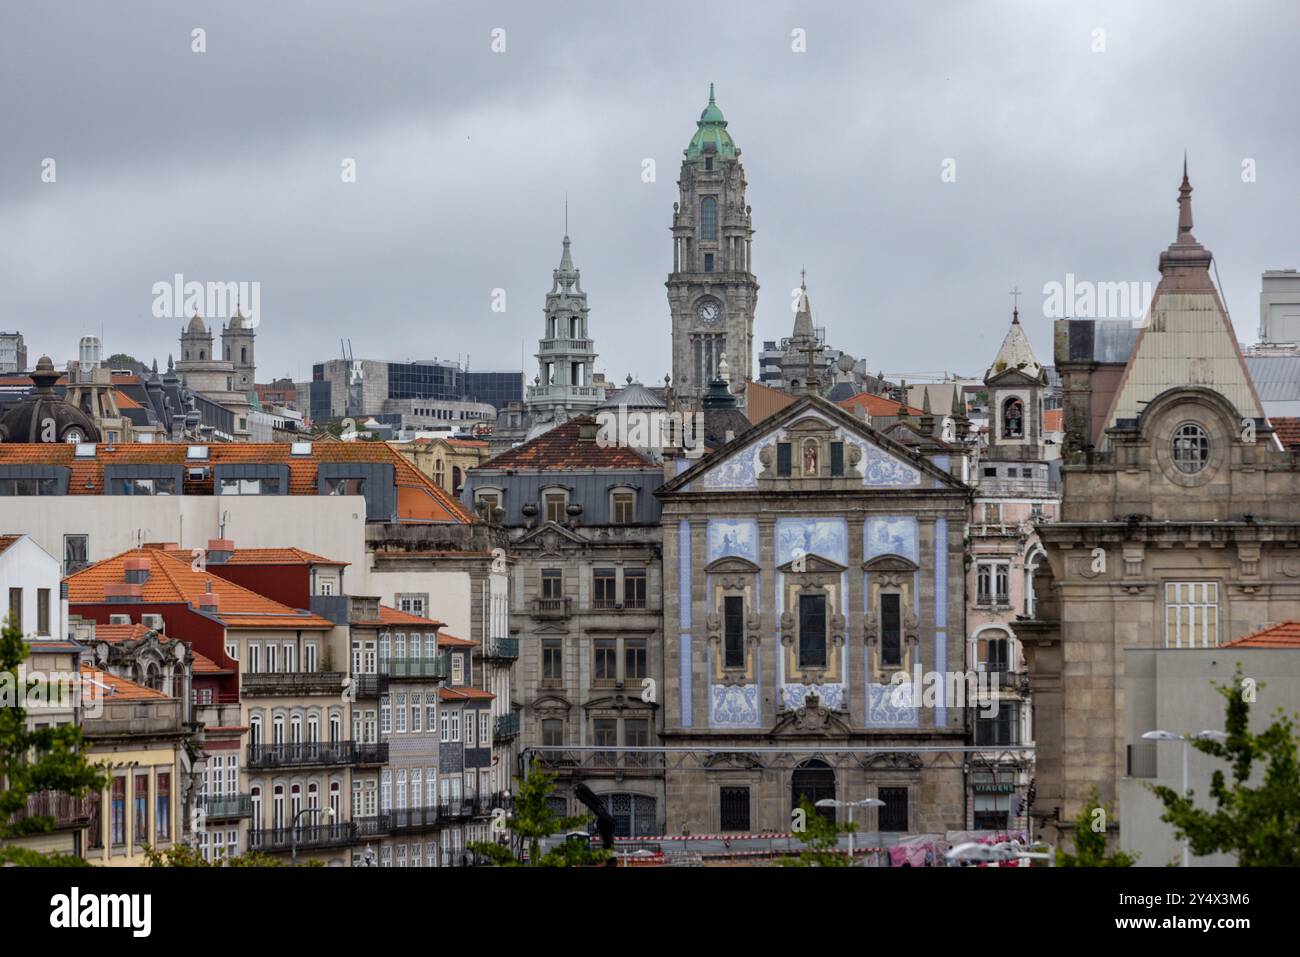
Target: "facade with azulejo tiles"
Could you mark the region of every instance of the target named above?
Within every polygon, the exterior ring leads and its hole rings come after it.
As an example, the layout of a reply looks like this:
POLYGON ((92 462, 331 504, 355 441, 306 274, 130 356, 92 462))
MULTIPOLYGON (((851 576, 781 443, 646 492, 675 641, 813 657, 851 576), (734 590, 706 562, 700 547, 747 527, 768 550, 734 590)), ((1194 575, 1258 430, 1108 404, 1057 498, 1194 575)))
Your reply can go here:
POLYGON ((710 755, 696 764, 670 759, 666 772, 668 834, 788 831, 799 798, 886 801, 854 816, 862 831, 938 832, 965 827, 962 762, 933 749, 961 748, 967 741, 967 712, 948 690, 896 682, 895 675, 965 670, 963 542, 971 492, 959 479, 961 450, 937 439, 918 446, 889 437, 815 394, 808 394, 663 485, 657 493, 663 503, 664 623, 664 744, 710 755))

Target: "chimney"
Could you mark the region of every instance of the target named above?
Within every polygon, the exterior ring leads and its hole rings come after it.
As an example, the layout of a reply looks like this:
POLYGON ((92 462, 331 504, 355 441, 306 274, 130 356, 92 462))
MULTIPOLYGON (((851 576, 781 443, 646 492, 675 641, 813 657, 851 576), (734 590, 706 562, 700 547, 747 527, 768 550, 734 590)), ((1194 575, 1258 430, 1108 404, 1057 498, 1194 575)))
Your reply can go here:
POLYGON ((110 603, 140 603, 142 595, 143 584, 134 582, 127 581, 109 583, 104 586, 105 602, 110 603))
POLYGON ((149 580, 151 569, 151 560, 148 554, 129 557, 125 559, 124 579, 126 584, 141 585, 149 580))
POLYGON ((205 591, 199 597, 197 604, 198 610, 213 614, 217 614, 219 610, 219 595, 213 592, 211 579, 207 579, 205 586, 205 591))
POLYGON ((223 538, 209 540, 207 544, 206 558, 207 564, 227 564, 232 557, 235 547, 233 540, 223 538))

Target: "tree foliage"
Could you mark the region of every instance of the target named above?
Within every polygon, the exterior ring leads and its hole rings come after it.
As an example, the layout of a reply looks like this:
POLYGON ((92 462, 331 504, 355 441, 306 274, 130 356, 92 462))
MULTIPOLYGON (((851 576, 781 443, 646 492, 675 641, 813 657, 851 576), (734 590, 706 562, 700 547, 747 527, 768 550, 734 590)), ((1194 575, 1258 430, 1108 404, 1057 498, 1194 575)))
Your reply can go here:
MULTIPOLYGON (((28 816, 13 822, 12 816, 27 809, 29 796, 44 791, 59 792, 80 798, 107 785, 107 777, 99 768, 90 764, 82 749, 82 730, 74 724, 34 729, 28 727, 26 710, 21 695, 8 707, 0 707, 0 839, 52 831, 55 821, 50 816, 28 816)), ((18 669, 30 652, 11 613, 0 632, 0 679, 9 682, 12 689, 20 688, 18 669)))
POLYGON ((803 817, 803 829, 796 831, 798 838, 804 845, 804 849, 797 858, 789 858, 781 861, 782 866, 817 867, 839 867, 852 866, 853 860, 839 848, 839 835, 857 831, 857 822, 841 824, 822 815, 805 795, 800 795, 799 807, 803 817))
POLYGON ((1094 786, 1089 798, 1076 817, 1073 835, 1074 853, 1070 854, 1059 848, 1056 853, 1056 863, 1058 867, 1130 867, 1136 862, 1136 857, 1120 850, 1108 854, 1107 830, 1104 824, 1099 829, 1093 826, 1098 821, 1104 822, 1110 811, 1100 803, 1098 792, 1094 786))
MULTIPOLYGON (((602 849, 593 850, 584 842, 568 841, 542 855, 539 844, 543 838, 584 827, 591 818, 585 815, 565 816, 557 813, 548 800, 555 787, 556 775, 535 769, 525 778, 515 778, 517 790, 506 824, 509 831, 522 847, 526 843, 528 848, 527 863, 532 866, 558 867, 585 866, 601 863, 609 859, 610 853, 602 849)), ((466 849, 498 866, 519 866, 522 862, 509 846, 488 842, 472 842, 466 849)))
POLYGON ((211 861, 205 860, 200 850, 194 847, 179 845, 160 850, 150 845, 144 845, 144 853, 150 867, 274 867, 297 866, 324 866, 322 862, 315 860, 306 861, 298 865, 291 865, 279 857, 256 851, 250 851, 240 855, 221 857, 211 861))
POLYGON ((1296 761, 1299 744, 1294 717, 1279 709, 1272 724, 1258 735, 1249 730, 1250 703, 1239 663, 1231 683, 1214 687, 1226 699, 1226 741, 1194 739, 1189 743, 1198 750, 1228 762, 1231 767, 1231 784, 1221 768, 1213 773, 1210 790, 1217 807, 1213 810, 1194 807, 1193 794, 1182 795, 1165 785, 1151 788, 1166 806, 1161 820, 1173 825, 1178 839, 1187 838, 1192 854, 1235 853, 1239 866, 1300 866, 1300 764, 1296 761))

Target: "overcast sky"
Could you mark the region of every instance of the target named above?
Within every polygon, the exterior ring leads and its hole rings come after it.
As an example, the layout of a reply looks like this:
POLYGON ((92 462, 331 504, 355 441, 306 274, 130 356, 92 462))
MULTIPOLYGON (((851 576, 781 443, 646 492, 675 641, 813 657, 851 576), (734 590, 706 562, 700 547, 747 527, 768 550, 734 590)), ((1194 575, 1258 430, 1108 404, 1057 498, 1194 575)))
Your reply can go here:
POLYGON ((671 369, 665 282, 678 168, 711 83, 743 157, 755 225, 754 268, 761 286, 755 341, 790 334, 792 289, 805 265, 813 314, 832 344, 887 372, 985 372, 1007 327, 1013 285, 1023 290, 1022 317, 1039 358, 1051 362, 1051 323, 1043 314, 1043 284, 1066 279, 1155 282, 1157 255, 1174 238, 1183 149, 1189 152, 1197 236, 1214 254, 1239 339, 1256 340, 1260 271, 1300 265, 1297 102, 1300 5, 1290 2, 957 3, 701 2, 135 2, 6 0, 0 7, 0 328, 24 332, 30 357, 73 358, 80 334, 103 334, 106 350, 166 362, 183 321, 151 317, 156 281, 259 281, 258 378, 309 378, 312 362, 337 357, 344 336, 359 358, 469 358, 473 369, 535 369, 544 298, 559 257, 567 191, 574 257, 589 295, 598 371, 655 382, 671 369), (192 52, 194 28, 206 30, 206 53, 192 52), (344 159, 356 159, 356 183, 341 179, 344 159), (642 182, 644 159, 656 160, 656 182, 642 182), (42 182, 44 159, 55 159, 56 182, 42 182), (491 311, 496 288, 506 290, 506 312, 491 311), (793 52, 792 31, 805 31, 807 52, 793 52), (505 30, 505 52, 493 53, 493 29, 505 30), (944 160, 955 159, 956 182, 942 181, 944 160), (1254 160, 1256 182, 1242 182, 1245 159, 1254 160))

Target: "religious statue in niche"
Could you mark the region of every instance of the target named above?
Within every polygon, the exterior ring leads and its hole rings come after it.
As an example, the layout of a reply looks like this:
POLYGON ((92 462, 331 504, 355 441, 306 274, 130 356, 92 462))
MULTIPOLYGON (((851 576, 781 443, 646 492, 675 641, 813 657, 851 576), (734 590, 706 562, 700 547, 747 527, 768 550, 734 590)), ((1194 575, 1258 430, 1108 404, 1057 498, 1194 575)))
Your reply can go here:
POLYGON ((803 472, 805 476, 816 476, 818 469, 818 443, 814 440, 810 440, 805 444, 804 451, 804 465, 803 472))

